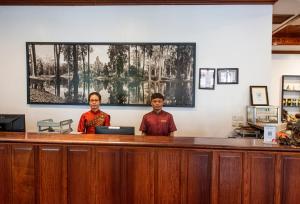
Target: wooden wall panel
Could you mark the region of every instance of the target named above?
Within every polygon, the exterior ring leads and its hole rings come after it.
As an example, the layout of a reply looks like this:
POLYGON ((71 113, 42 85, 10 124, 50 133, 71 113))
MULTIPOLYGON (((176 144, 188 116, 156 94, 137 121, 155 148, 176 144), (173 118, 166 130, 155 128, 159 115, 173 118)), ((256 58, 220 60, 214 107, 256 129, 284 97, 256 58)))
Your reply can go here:
POLYGON ((67 195, 68 193, 68 203, 73 204, 80 204, 85 203, 87 204, 94 203, 94 174, 95 168, 91 165, 94 163, 92 157, 92 148, 88 146, 70 146, 68 149, 67 173, 68 177, 68 184, 67 186, 68 190, 67 195))
POLYGON ((32 204, 36 202, 35 181, 35 154, 33 145, 19 144, 15 144, 17 145, 12 145, 12 181, 13 193, 12 197, 13 203, 22 204, 32 204))
POLYGON ((248 153, 247 159, 249 171, 249 179, 250 183, 249 192, 249 203, 266 203, 270 204, 274 203, 274 199, 275 189, 274 190, 275 182, 275 165, 276 159, 275 154, 271 153, 248 153))
POLYGON ((51 146, 40 146, 39 149, 39 168, 38 166, 39 172, 39 187, 37 190, 39 191, 40 203, 47 204, 64 204, 67 202, 66 185, 67 181, 66 178, 66 156, 64 153, 62 146, 51 146))
POLYGON ((286 154, 282 156, 282 183, 281 181, 282 188, 282 204, 292 204, 299 203, 300 193, 300 155, 298 154, 286 154))
POLYGON ((120 176, 121 178, 120 159, 120 148, 115 148, 109 147, 111 148, 96 148, 96 175, 95 179, 96 183, 96 203, 117 204, 121 203, 120 197, 121 193, 121 183, 120 176))
POLYGON ((6 203, 7 204, 11 203, 11 192, 12 188, 11 183, 11 155, 10 146, 5 144, 0 144, 0 202, 6 203))
POLYGON ((104 146, 100 145, 39 144, 15 143, 17 144, 0 143, 0 202, 5 204, 18 203, 34 204, 39 203, 59 203, 68 204, 85 203, 89 204, 102 203, 127 204, 142 203, 149 204, 172 203, 189 204, 198 203, 247 204, 258 203, 291 204, 298 203, 300 195, 300 154, 297 149, 293 152, 246 150, 197 149, 164 147, 104 146))
POLYGON ((211 152, 194 151, 185 151, 185 157, 186 161, 184 163, 184 171, 186 171, 186 177, 185 175, 186 182, 183 190, 187 193, 184 193, 185 202, 189 204, 210 204, 211 176, 212 167, 211 164, 212 156, 211 152))
POLYGON ((150 204, 154 204, 154 153, 153 149, 149 148, 133 148, 131 149, 128 148, 124 149, 122 161, 123 161, 122 184, 122 203, 132 204, 137 203, 150 204))
MULTIPOLYGON (((216 165, 218 166, 217 177, 217 195, 216 193, 217 199, 217 203, 228 204, 238 204, 242 203, 243 184, 243 154, 239 152, 218 152, 217 154, 216 165)), ((214 193, 216 192, 211 192, 214 193)))
POLYGON ((181 164, 182 156, 180 150, 168 149, 161 149, 157 151, 157 164, 156 169, 157 173, 156 196, 156 202, 154 203, 161 204, 176 204, 176 203, 180 204, 182 196, 181 193, 181 164))

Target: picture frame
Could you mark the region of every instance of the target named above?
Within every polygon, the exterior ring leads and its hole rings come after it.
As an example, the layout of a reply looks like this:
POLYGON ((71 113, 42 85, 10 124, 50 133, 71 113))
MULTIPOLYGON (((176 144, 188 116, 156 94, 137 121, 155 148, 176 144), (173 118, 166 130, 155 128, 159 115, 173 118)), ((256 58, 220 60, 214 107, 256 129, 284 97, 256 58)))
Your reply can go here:
POLYGON ((103 43, 99 42, 26 42, 27 80, 27 104, 34 104, 88 105, 88 94, 95 91, 101 94, 101 105, 120 106, 150 106, 150 96, 157 91, 165 96, 165 106, 174 107, 195 107, 195 83, 196 43, 180 42, 176 42, 166 43, 162 42, 148 43, 107 42, 103 43))
POLYGON ((199 89, 205 89, 214 90, 215 88, 215 69, 213 68, 199 68, 199 89))
POLYGON ((217 84, 238 84, 239 82, 239 69, 237 68, 218 68, 217 71, 217 84))
POLYGON ((268 96, 267 86, 250 86, 250 93, 251 105, 254 106, 267 106, 269 105, 269 101, 268 96))

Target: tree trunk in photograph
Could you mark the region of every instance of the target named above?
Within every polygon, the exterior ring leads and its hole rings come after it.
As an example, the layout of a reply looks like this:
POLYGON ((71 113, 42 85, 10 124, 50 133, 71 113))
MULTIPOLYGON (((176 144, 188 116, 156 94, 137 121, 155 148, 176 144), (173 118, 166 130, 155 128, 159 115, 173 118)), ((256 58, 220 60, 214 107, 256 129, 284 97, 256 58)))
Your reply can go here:
POLYGON ((73 62, 74 66, 73 75, 73 79, 74 95, 73 102, 77 102, 78 100, 78 87, 79 83, 78 66, 78 57, 76 45, 73 45, 73 62))
POLYGON ((32 76, 34 77, 37 76, 37 72, 36 59, 35 45, 33 44, 30 46, 32 47, 32 51, 33 65, 33 72, 32 76))
POLYGON ((86 71, 85 62, 84 49, 85 49, 83 44, 81 48, 81 52, 83 67, 83 88, 82 101, 84 101, 86 88, 86 71))
POLYGON ((88 85, 88 95, 90 92, 90 76, 91 78, 90 73, 90 45, 88 45, 88 78, 87 76, 88 82, 87 81, 88 85))
POLYGON ((55 63, 55 68, 56 72, 55 77, 56 81, 55 79, 56 92, 56 96, 59 96, 60 98, 60 57, 61 49, 61 45, 54 45, 54 49, 55 63))

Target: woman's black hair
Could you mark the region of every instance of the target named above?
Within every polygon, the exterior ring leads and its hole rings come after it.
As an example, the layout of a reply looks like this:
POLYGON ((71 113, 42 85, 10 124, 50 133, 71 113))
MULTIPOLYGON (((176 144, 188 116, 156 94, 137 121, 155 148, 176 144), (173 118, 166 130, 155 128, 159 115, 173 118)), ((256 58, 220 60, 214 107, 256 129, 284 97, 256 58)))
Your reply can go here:
POLYGON ((89 102, 92 95, 96 95, 99 99, 100 102, 101 100, 101 95, 97 92, 91 92, 88 96, 88 102, 89 102))

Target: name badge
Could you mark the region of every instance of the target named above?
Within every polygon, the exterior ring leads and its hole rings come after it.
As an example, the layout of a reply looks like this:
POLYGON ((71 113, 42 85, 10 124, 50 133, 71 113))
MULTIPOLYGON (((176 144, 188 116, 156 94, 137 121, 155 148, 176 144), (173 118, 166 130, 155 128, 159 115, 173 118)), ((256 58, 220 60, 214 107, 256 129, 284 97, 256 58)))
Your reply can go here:
POLYGON ((166 120, 161 120, 161 123, 166 123, 168 121, 166 120))

